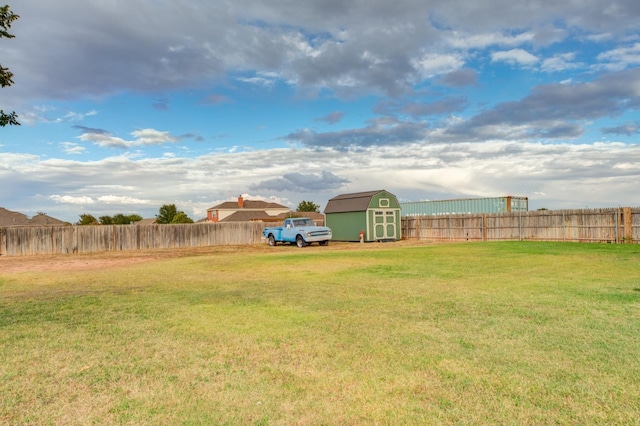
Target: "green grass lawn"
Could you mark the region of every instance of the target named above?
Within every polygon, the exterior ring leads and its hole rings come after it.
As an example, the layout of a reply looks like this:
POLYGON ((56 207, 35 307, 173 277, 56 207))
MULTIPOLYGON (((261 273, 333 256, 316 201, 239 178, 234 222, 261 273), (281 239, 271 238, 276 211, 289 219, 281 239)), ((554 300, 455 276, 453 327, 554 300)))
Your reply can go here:
POLYGON ((485 424, 640 425, 640 245, 565 244, 512 242, 413 246, 393 244, 366 245, 297 248, 283 245, 266 250, 240 250, 182 257, 90 271, 0 273, 0 424, 223 424, 234 425, 485 424))

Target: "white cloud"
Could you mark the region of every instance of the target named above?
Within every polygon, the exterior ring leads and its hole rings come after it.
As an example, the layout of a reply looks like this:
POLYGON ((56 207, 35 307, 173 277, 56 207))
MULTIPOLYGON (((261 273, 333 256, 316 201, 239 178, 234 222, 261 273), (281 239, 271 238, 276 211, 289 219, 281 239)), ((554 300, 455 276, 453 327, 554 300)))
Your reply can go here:
POLYGON ((608 41, 614 38, 614 36, 610 33, 600 33, 596 34, 591 34, 586 36, 586 39, 590 41, 599 43, 608 41))
POLYGON ((497 32, 472 34, 463 34, 456 31, 451 31, 444 37, 447 44, 454 48, 467 50, 472 49, 484 49, 491 46, 516 46, 532 42, 536 35, 532 32, 525 32, 514 35, 497 32))
POLYGON ((99 113, 95 110, 91 110, 86 112, 72 111, 59 111, 59 108, 51 105, 33 105, 29 107, 21 109, 18 114, 20 123, 26 125, 34 125, 38 123, 75 123, 83 121, 88 117, 96 116, 99 113))
POLYGON ((260 86, 264 88, 271 88, 275 85, 276 81, 273 76, 256 76, 254 77, 240 77, 236 78, 236 80, 252 85, 260 86))
POLYGON ((597 59, 605 64, 609 69, 622 69, 640 64, 640 43, 635 43, 634 45, 627 47, 621 47, 600 53, 597 57, 597 59))
POLYGON ((124 148, 126 149, 136 145, 134 142, 124 140, 124 139, 107 134, 101 133, 85 133, 78 137, 82 141, 87 142, 91 142, 97 145, 102 147, 117 148, 124 148))
POLYGON ((126 196, 108 195, 105 195, 97 197, 97 201, 102 202, 108 204, 136 205, 144 205, 149 204, 149 200, 147 200, 126 196))
POLYGON ((574 62, 575 57, 575 53, 566 53, 562 54, 558 54, 550 58, 543 59, 540 69, 545 72, 559 72, 581 68, 586 66, 584 63, 574 62))
POLYGON ((96 202, 91 197, 85 196, 69 196, 67 195, 63 196, 56 194, 54 194, 48 197, 57 203, 69 204, 80 205, 86 205, 93 204, 96 202))
POLYGON ((166 131, 160 131, 153 129, 141 129, 132 132, 132 135, 137 138, 135 142, 136 145, 162 145, 166 143, 174 143, 178 141, 178 138, 172 136, 166 131))
POLYGON ((423 80, 434 76, 448 73, 459 69, 464 66, 464 60, 460 55, 450 54, 427 54, 411 62, 423 80))
POLYGON ((166 131, 160 131, 153 129, 139 129, 130 133, 136 138, 133 140, 126 140, 110 134, 102 132, 87 132, 78 137, 81 141, 90 142, 102 147, 115 148, 121 148, 128 149, 134 147, 144 146, 163 145, 167 143, 176 143, 180 139, 171 135, 166 131))
POLYGON ((67 142, 62 142, 61 145, 65 153, 72 155, 83 154, 86 150, 86 148, 82 146, 75 143, 67 142))
POLYGON ((504 62, 508 63, 512 65, 521 65, 529 67, 534 65, 539 62, 539 58, 522 49, 510 49, 512 50, 495 52, 491 54, 492 62, 504 62))

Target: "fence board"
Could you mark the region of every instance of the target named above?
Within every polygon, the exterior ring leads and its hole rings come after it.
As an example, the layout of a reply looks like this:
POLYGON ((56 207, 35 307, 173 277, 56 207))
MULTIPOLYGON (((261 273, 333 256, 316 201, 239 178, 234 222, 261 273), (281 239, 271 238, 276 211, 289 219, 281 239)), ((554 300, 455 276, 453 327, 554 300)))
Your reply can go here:
POLYGON ((98 252, 197 247, 220 245, 233 245, 256 244, 263 241, 262 231, 266 224, 259 222, 236 222, 232 223, 208 223, 164 225, 113 225, 38 227, 12 227, 0 228, 0 255, 15 256, 46 254, 91 253, 98 252))
POLYGON ((501 241, 516 240, 581 242, 640 243, 640 208, 606 208, 600 209, 519 212, 507 213, 421 216, 402 217, 403 235, 408 239, 443 241, 501 241))

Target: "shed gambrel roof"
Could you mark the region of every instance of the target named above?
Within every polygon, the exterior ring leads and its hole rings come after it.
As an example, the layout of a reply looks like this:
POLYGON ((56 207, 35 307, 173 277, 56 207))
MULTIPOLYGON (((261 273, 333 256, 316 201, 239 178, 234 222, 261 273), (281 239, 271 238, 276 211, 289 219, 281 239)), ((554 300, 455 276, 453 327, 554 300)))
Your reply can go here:
POLYGON ((372 199, 376 195, 386 190, 377 190, 373 191, 363 192, 339 195, 329 200, 324 212, 326 214, 335 213, 367 211, 372 199))

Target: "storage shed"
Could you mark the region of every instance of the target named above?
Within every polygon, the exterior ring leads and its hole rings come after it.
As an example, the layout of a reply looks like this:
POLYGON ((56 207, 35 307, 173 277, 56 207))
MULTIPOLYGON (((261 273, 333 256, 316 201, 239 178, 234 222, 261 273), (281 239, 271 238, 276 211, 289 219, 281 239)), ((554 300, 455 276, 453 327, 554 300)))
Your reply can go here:
POLYGON ((360 231, 364 231, 364 242, 401 240, 401 229, 400 206, 395 195, 383 190, 338 195, 329 200, 324 212, 326 225, 332 229, 333 240, 340 241, 360 241, 360 231))

